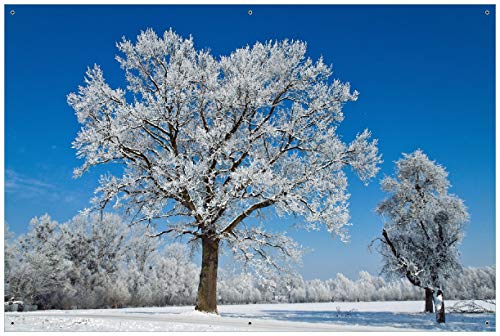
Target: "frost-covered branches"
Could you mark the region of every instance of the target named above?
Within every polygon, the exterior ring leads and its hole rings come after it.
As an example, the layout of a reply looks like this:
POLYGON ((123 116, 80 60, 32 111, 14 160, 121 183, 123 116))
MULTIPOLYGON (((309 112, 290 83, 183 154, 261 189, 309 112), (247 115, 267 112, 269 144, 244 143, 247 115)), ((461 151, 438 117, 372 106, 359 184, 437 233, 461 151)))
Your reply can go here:
POLYGON ((33 218, 30 223, 30 231, 16 240, 10 247, 12 249, 10 255, 11 259, 9 263, 10 269, 8 279, 11 295, 16 296, 21 296, 28 301, 38 304, 42 309, 55 307, 71 290, 68 275, 71 270, 71 262, 64 258, 64 241, 61 233, 58 229, 58 223, 54 221, 47 214, 37 218, 33 218))
MULTIPOLYGON (((388 273, 394 273, 406 277, 413 285, 425 288, 435 294, 434 302, 442 302, 443 285, 448 278, 456 276, 461 268, 458 247, 463 237, 464 226, 468 219, 468 214, 466 208, 461 199, 448 193, 449 183, 447 179, 448 174, 443 167, 430 160, 420 149, 410 154, 404 154, 403 158, 396 162, 396 178, 387 177, 382 180, 382 189, 390 194, 389 198, 380 203, 377 208, 377 212, 383 216, 385 220, 379 247, 384 260, 383 272, 388 273)), ((439 322, 444 322, 444 308, 440 303, 435 310, 441 309, 442 316, 437 315, 439 322)))
POLYGON ((72 307, 87 308, 118 307, 126 305, 161 305, 194 302, 198 268, 189 259, 184 246, 177 244, 166 246, 160 243, 159 238, 151 238, 152 230, 139 225, 129 228, 127 223, 116 215, 105 213, 101 216, 94 214, 87 216, 79 215, 64 224, 59 224, 47 215, 32 220, 30 232, 18 238, 9 245, 8 263, 11 271, 6 274, 6 280, 9 285, 9 294, 28 303, 38 305, 39 309, 61 308, 68 309, 72 307))
POLYGON ((425 288, 439 288, 446 278, 456 274, 460 268, 458 246, 463 237, 464 226, 468 219, 468 214, 462 200, 455 196, 447 193, 450 184, 447 179, 447 173, 443 167, 430 160, 420 149, 411 154, 405 154, 396 164, 396 178, 386 177, 382 182, 382 189, 390 193, 390 197, 379 204, 377 210, 385 219, 381 248, 385 263, 384 270, 389 273, 394 272, 405 276, 415 285, 425 288))
POLYGON ((101 179, 96 204, 102 206, 114 198, 116 206, 125 206, 128 211, 139 214, 139 220, 170 219, 169 225, 182 221, 185 230, 174 229, 168 232, 180 234, 190 232, 200 235, 214 235, 219 239, 231 239, 239 224, 259 210, 274 206, 279 214, 297 214, 313 225, 325 224, 328 230, 345 238, 344 226, 348 223, 346 177, 342 170, 346 166, 351 166, 363 181, 367 181, 377 173, 380 160, 375 140, 370 140, 370 131, 364 130, 350 145, 342 142, 336 132, 337 126, 343 119, 342 104, 357 99, 358 92, 351 92, 350 84, 330 79, 333 70, 320 59, 315 62, 306 57, 306 43, 298 41, 272 41, 238 49, 229 55, 215 58, 208 51, 195 49, 192 38, 184 39, 171 30, 158 37, 151 29, 139 34, 136 43, 124 39, 116 45, 122 54, 117 59, 125 73, 128 84, 126 90, 109 88, 98 65, 87 71, 85 86, 68 96, 68 102, 75 110, 82 127, 73 145, 85 162, 74 174, 78 176, 92 166, 112 162, 124 163, 125 169, 122 177, 110 176, 101 179))
POLYGON ((246 267, 252 267, 256 268, 255 274, 259 275, 263 275, 273 271, 268 269, 268 266, 272 266, 276 270, 287 272, 288 268, 291 264, 295 265, 300 263, 302 255, 302 250, 300 245, 284 233, 273 233, 265 231, 262 226, 256 227, 247 227, 247 225, 242 225, 230 235, 226 241, 236 260, 240 262, 246 267))
POLYGON ((68 95, 68 104, 73 107, 82 126, 73 144, 84 164, 74 172, 77 177, 93 166, 109 163, 117 163, 123 166, 123 174, 102 177, 93 203, 101 209, 111 201, 139 221, 161 220, 166 227, 161 233, 176 236, 191 235, 191 241, 201 241, 203 251, 197 311, 216 312, 216 287, 218 246, 226 242, 230 245, 242 244, 238 249, 246 259, 250 253, 261 257, 252 259, 273 263, 266 250, 272 246, 286 256, 295 257, 294 247, 286 240, 240 227, 265 208, 273 209, 281 216, 292 214, 301 217, 306 227, 314 229, 322 226, 345 241, 348 236, 345 228, 349 221, 347 183, 344 169, 349 165, 365 183, 378 172, 381 159, 377 149, 377 140, 370 140, 370 132, 366 130, 357 136, 352 143, 344 143, 337 133, 337 127, 344 118, 342 107, 347 102, 356 100, 359 94, 351 89, 349 83, 331 79, 332 71, 321 59, 314 61, 306 56, 306 43, 299 41, 269 41, 238 49, 227 56, 213 57, 208 50, 196 50, 192 38, 185 39, 169 29, 161 37, 150 29, 140 34, 135 42, 124 39, 116 45, 122 54, 116 58, 126 75, 127 89, 112 89, 106 82, 99 66, 88 69, 85 84, 77 92, 68 95))

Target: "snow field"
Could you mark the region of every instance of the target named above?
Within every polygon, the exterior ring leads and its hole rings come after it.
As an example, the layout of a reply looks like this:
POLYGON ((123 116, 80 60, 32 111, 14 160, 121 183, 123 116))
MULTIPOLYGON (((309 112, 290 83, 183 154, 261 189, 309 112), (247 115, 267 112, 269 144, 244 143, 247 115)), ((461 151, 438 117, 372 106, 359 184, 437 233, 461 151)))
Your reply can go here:
MULTIPOLYGON (((220 316, 195 312, 192 306, 78 310, 64 311, 60 310, 19 313, 4 313, 5 331, 176 331, 418 331, 496 331, 495 314, 447 314, 447 323, 443 325, 435 324, 433 315, 421 313, 424 303, 420 301, 398 301, 396 302, 340 302, 289 304, 221 305, 219 309, 220 316)), ((451 307, 456 301, 447 301, 447 307, 451 307)))

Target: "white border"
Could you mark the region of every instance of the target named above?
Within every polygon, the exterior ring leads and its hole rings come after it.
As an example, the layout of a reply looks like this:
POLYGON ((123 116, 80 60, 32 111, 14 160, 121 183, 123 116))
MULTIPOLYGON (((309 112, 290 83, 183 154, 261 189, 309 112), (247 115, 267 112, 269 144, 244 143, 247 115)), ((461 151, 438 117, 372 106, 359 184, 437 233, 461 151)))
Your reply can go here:
MULTIPOLYGON (((309 1, 291 0, 250 0, 246 1, 236 0, 223 0, 203 1, 199 0, 169 1, 153 0, 139 1, 135 0, 75 1, 45 1, 39 4, 33 0, 11 0, 4 2, 0 9, 2 18, 5 18, 5 5, 46 5, 50 4, 67 5, 144 5, 154 4, 199 5, 221 4, 232 5, 285 5, 289 4, 296 5, 314 5, 321 4, 344 5, 462 5, 496 5, 498 1, 494 0, 482 0, 480 4, 473 1, 456 0, 454 1, 446 0, 431 1, 431 0, 413 1, 404 3, 392 0, 380 1, 355 0, 347 1, 323 1, 313 0, 309 1)), ((4 205, 4 185, 5 145, 4 140, 5 133, 4 129, 5 107, 5 49, 5 28, 0 36, 0 42, 2 50, 0 57, 0 75, 3 79, 0 88, 0 103, 2 115, 0 119, 0 157, 2 158, 0 168, 0 187, 2 191, 0 198, 0 217, 5 220, 4 205)), ((500 201, 496 194, 500 187, 499 170, 500 142, 497 135, 495 139, 496 153, 496 186, 495 190, 496 204, 495 210, 496 214, 496 224, 500 220, 499 210, 500 201)), ((193 335, 216 335, 216 332, 170 332, 167 334, 180 336, 193 335)), ((332 333, 322 332, 294 332, 290 334, 301 336, 306 335, 332 335, 332 333)), ((497 112, 500 89, 498 85, 499 73, 496 69, 496 80, 495 107, 497 112)), ((53 334, 52 332, 12 332, 8 334, 35 335, 53 334)), ((495 12, 495 32, 496 36, 495 53, 500 37, 497 17, 495 12)), ((496 236, 496 256, 495 265, 499 256, 498 243, 500 235, 495 224, 496 236)), ((2 283, 2 295, 4 292, 3 283, 4 275, 3 253, 0 268, 2 283)), ((276 332, 245 332, 245 334, 276 335, 276 332)), ((4 251, 4 225, 0 229, 2 236, 0 244, 2 251, 4 251)), ((412 332, 412 335, 427 335, 434 334, 434 332, 412 332)), ((500 119, 496 114, 496 134, 500 127, 500 119)), ((80 332, 77 334, 95 336, 97 332, 80 332)), ((142 335, 149 332, 127 332, 128 335, 142 335)), ((57 335, 72 335, 74 332, 57 332, 57 335)), ((386 332, 370 332, 370 335, 386 335, 386 332)), ((360 335, 362 333, 352 332, 344 332, 340 334, 360 335)), ((3 317, 0 322, 0 330, 5 330, 3 317)), ((498 55, 496 55, 495 69, 499 68, 498 55)), ((496 322, 497 333, 500 328, 497 317, 496 322)), ((237 332, 224 332, 223 334, 231 335, 237 332)), ((390 332, 391 335, 403 334, 398 332, 390 332)), ((497 279, 499 274, 497 268, 497 279)))

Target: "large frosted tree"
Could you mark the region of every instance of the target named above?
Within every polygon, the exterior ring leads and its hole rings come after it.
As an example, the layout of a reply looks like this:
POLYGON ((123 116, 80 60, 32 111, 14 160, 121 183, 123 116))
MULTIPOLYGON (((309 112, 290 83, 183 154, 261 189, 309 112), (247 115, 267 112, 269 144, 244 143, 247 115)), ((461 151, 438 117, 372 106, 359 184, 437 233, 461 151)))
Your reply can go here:
POLYGON ((382 180, 382 189, 391 195, 377 206, 377 212, 384 217, 384 226, 379 246, 384 262, 383 272, 390 274, 404 275, 413 285, 426 289, 426 307, 430 296, 434 301, 437 322, 445 322, 444 297, 444 284, 446 279, 457 276, 460 268, 458 247, 464 235, 464 226, 468 219, 468 214, 462 200, 456 196, 448 193, 450 185, 447 172, 442 166, 429 159, 420 149, 410 154, 403 154, 403 158, 396 162, 396 177, 387 177, 382 180))
POLYGON ((123 173, 102 176, 94 203, 101 208, 112 200, 131 214, 136 222, 160 220, 165 229, 158 233, 189 237, 202 245, 202 262, 196 309, 216 313, 216 285, 219 250, 223 245, 247 260, 275 263, 268 253, 274 249, 289 257, 297 256, 297 244, 282 234, 267 231, 249 219, 266 208, 283 217, 292 214, 301 218, 306 229, 317 229, 323 224, 330 233, 347 238, 345 227, 349 220, 347 182, 344 168, 349 165, 365 183, 377 173, 380 160, 375 140, 370 140, 369 130, 362 131, 351 143, 344 143, 337 133, 337 127, 344 118, 342 104, 358 99, 358 92, 351 92, 350 84, 331 79, 332 71, 321 59, 313 61, 306 56, 306 43, 288 40, 260 43, 235 50, 228 56, 215 57, 207 50, 195 50, 192 38, 183 38, 171 30, 158 37, 151 29, 139 34, 135 43, 125 39, 116 45, 122 54, 116 58, 125 72, 128 84, 126 89, 112 89, 105 80, 101 68, 96 65, 87 71, 84 86, 68 96, 68 103, 73 107, 82 126, 73 144, 85 164, 74 173, 79 176, 93 166, 110 163, 122 164, 123 173))

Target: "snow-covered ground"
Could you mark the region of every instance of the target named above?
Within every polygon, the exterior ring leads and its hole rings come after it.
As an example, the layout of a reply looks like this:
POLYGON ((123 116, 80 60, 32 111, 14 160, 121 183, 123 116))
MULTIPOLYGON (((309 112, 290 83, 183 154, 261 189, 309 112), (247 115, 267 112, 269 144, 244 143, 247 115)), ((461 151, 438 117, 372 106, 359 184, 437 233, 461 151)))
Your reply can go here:
MULTIPOLYGON (((443 325, 435 324, 433 315, 421 313, 423 306, 422 301, 401 301, 397 302, 347 302, 284 304, 224 305, 219 306, 219 316, 194 312, 192 306, 81 310, 62 311, 58 310, 19 313, 9 312, 4 315, 5 331, 390 331, 431 330, 454 331, 495 331, 495 314, 447 314, 447 323, 443 325)), ((450 307, 456 302, 450 301, 446 303, 450 307)))

